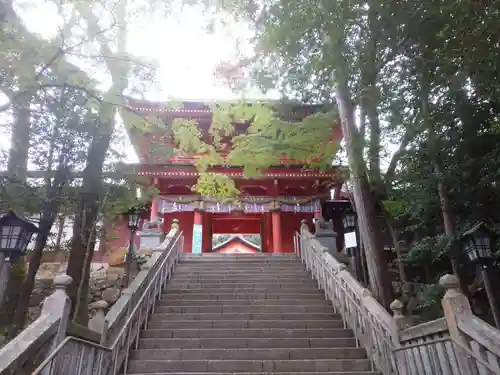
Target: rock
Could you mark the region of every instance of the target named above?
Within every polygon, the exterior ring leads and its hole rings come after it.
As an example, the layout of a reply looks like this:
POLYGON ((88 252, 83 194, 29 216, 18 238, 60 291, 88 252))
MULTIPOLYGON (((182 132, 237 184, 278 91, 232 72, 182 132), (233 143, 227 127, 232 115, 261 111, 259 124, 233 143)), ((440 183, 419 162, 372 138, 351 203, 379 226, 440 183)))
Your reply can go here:
POLYGON ((107 277, 107 270, 103 267, 99 269, 90 273, 90 279, 93 280, 105 280, 107 277))
POLYGON ((101 298, 109 304, 111 305, 115 303, 118 299, 120 296, 121 292, 119 288, 117 287, 112 287, 105 289, 101 294, 101 298))
POLYGON ((111 251, 106 254, 107 256, 108 264, 111 266, 116 266, 123 265, 125 262, 125 257, 127 253, 128 249, 122 248, 120 248, 115 250, 111 251))
POLYGON ((137 255, 143 257, 151 257, 154 252, 153 249, 147 248, 142 248, 137 251, 137 255))

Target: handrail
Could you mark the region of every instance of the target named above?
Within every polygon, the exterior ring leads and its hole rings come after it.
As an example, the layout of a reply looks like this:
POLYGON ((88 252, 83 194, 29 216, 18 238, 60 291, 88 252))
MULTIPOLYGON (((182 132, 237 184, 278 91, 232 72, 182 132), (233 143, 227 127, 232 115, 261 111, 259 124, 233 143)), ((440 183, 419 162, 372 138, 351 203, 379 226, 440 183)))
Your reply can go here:
POLYGON ((50 343, 56 333, 60 321, 59 317, 52 315, 42 315, 32 323, 15 338, 4 346, 0 352, 0 374, 4 375, 17 374, 24 370, 26 366, 32 364, 37 354, 46 347, 47 343, 50 343))
MULTIPOLYGON (((51 363, 64 347, 66 347, 70 342, 74 341, 85 345, 90 346, 103 352, 111 352, 111 349, 93 342, 78 338, 70 336, 68 336, 57 346, 54 349, 37 368, 31 375, 37 375, 42 373, 46 369, 47 365, 51 364, 51 363)), ((81 369, 77 368, 77 372, 74 373, 79 375, 81 369)))
POLYGON ((44 299, 41 314, 38 318, 0 350, 0 374, 5 375, 15 374, 16 375, 26 373, 31 367, 35 367, 38 360, 42 360, 53 347, 63 340, 70 311, 69 300, 66 294, 66 288, 72 281, 71 277, 64 275, 57 275, 54 280, 54 285, 55 289, 53 293, 44 299))
POLYGON ((335 312, 340 314, 345 326, 353 330, 357 341, 367 352, 369 358, 372 362, 372 367, 386 375, 500 375, 500 331, 473 315, 467 298, 459 291, 458 282, 453 275, 444 275, 439 282, 447 291, 442 301, 445 317, 404 329, 404 317, 401 312, 401 303, 391 304, 394 309, 394 316, 390 315, 371 295, 369 291, 361 286, 347 270, 345 266, 337 261, 314 237, 303 222, 300 233, 294 233, 294 252, 299 256, 325 293, 325 297, 331 301, 335 312))
MULTIPOLYGON (((183 234, 179 234, 174 240, 172 245, 166 256, 158 268, 139 300, 136 306, 134 307, 125 324, 119 332, 111 348, 115 352, 114 356, 118 356, 119 352, 114 350, 119 346, 120 342, 124 336, 130 328, 137 312, 142 308, 142 303, 147 298, 151 298, 148 294, 152 287, 156 282, 157 277, 163 272, 163 267, 167 262, 171 253, 183 234)), ((125 365, 124 374, 128 373, 126 368, 130 351, 126 350, 125 365)), ((117 374, 117 358, 113 358, 114 368, 113 374, 117 374)), ((142 324, 137 324, 137 329, 136 338, 139 338, 139 332, 142 324)), ((148 320, 148 315, 149 311, 146 311, 145 320, 145 326, 147 326, 148 320)), ((154 314, 154 307, 156 301, 154 298, 152 308, 154 314)), ((160 284, 159 289, 159 295, 162 292, 160 284)), ((136 350, 138 345, 138 340, 136 339, 136 350)), ((169 277, 168 273, 165 277, 169 277)), ((176 248, 177 251, 180 248, 176 248)), ((180 254, 178 251, 177 255, 180 254)))
POLYGON ((102 345, 73 337, 66 337, 36 370, 32 375, 65 375, 69 373, 95 375, 116 375, 124 364, 123 374, 127 374, 127 366, 129 350, 132 345, 138 346, 139 338, 139 333, 142 327, 146 328, 150 313, 154 313, 156 301, 166 287, 166 285, 183 250, 183 232, 176 234, 171 240, 160 263, 152 270, 152 275, 134 307, 130 311, 123 325, 110 346, 102 345), (78 372, 74 372, 76 368, 78 372))
POLYGON ((392 323, 392 318, 389 314, 371 295, 370 291, 359 285, 346 269, 345 265, 339 262, 328 253, 327 249, 321 246, 307 230, 303 235, 297 234, 300 248, 300 255, 307 268, 318 282, 318 286, 325 291, 325 295, 333 304, 334 312, 340 314, 344 323, 344 327, 348 327, 353 330, 357 341, 366 351, 372 363, 372 369, 377 368, 385 374, 396 374, 396 365, 393 354, 394 340, 397 331, 392 323))
POLYGON ((138 298, 144 293, 144 289, 150 280, 155 269, 160 266, 164 258, 169 256, 165 250, 169 248, 173 240, 178 233, 178 223, 174 218, 174 222, 170 231, 163 242, 156 248, 151 257, 127 288, 123 290, 120 297, 116 302, 109 310, 104 319, 101 335, 101 339, 100 343, 104 345, 111 345, 132 309, 137 303, 138 298))

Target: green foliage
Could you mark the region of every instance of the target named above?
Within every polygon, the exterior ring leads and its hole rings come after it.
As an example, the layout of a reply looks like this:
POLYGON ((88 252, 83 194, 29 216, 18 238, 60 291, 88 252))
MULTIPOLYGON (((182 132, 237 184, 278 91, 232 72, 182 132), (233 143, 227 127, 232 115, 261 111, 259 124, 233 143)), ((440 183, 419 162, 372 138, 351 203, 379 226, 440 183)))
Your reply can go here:
POLYGON ((200 176, 196 184, 191 188, 196 192, 201 195, 207 197, 211 197, 218 198, 222 200, 238 197, 239 192, 235 185, 234 181, 228 176, 223 174, 206 172, 200 175, 200 176))
POLYGON ((27 270, 26 263, 24 262, 17 262, 13 264, 12 268, 12 272, 15 276, 17 279, 25 281, 27 274, 27 270))
POLYGON ((208 172, 211 166, 225 164, 241 166, 247 178, 258 178, 264 170, 273 165, 279 165, 282 157, 298 160, 309 166, 326 169, 330 167, 339 145, 332 140, 335 112, 318 113, 308 116, 298 122, 291 122, 269 103, 251 102, 240 101, 236 103, 216 103, 211 106, 213 116, 209 131, 210 143, 200 129, 200 124, 193 120, 175 119, 171 125, 178 153, 189 155, 196 154, 200 156, 196 164, 202 176, 193 189, 204 196, 230 197, 238 193, 230 178, 208 172), (208 187, 212 182, 217 187, 208 187))
MULTIPOLYGON (((359 1, 315 0, 311 1, 279 0, 265 2, 250 0, 236 1, 206 0, 220 11, 251 23, 255 32, 255 55, 248 57, 239 66, 263 88, 279 88, 286 97, 315 102, 330 101, 340 86, 345 97, 339 97, 347 107, 353 106, 361 114, 359 134, 351 134, 357 161, 349 166, 368 175, 376 198, 381 198, 398 241, 403 249, 406 272, 410 278, 434 284, 439 276, 451 270, 449 257, 461 259, 461 254, 452 254, 449 244, 455 225, 458 233, 478 221, 486 221, 499 234, 499 179, 500 163, 498 121, 500 113, 500 65, 496 56, 500 53, 498 20, 500 2, 459 2, 448 0, 439 2, 399 1, 359 1)), ((469 265, 466 281, 470 283, 476 270, 469 265)), ((436 298, 429 297, 428 309, 435 305, 436 298)), ((362 199, 369 204, 370 196, 362 199)))

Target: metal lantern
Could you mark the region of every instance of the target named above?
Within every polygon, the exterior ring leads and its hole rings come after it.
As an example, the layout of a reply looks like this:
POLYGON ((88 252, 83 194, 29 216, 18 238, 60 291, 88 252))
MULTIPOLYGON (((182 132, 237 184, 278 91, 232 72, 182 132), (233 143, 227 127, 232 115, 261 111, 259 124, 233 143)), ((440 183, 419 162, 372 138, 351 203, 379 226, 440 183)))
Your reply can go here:
POLYGON ((38 232, 38 227, 29 221, 19 216, 12 211, 9 211, 8 213, 0 218, 0 252, 5 253, 8 257, 12 259, 22 255, 26 252, 27 247, 34 233, 38 232))
POLYGON ((493 258, 491 248, 491 232, 483 222, 477 224, 472 228, 464 233, 461 237, 465 252, 472 263, 487 264, 491 262, 493 258))
POLYGON ((128 228, 132 231, 136 231, 139 227, 140 221, 141 215, 140 217, 140 213, 136 208, 132 208, 127 212, 126 217, 127 215, 128 228))
POLYGON ((356 212, 352 211, 346 211, 343 216, 342 220, 344 228, 344 229, 349 230, 354 230, 356 226, 356 222, 357 216, 356 212))

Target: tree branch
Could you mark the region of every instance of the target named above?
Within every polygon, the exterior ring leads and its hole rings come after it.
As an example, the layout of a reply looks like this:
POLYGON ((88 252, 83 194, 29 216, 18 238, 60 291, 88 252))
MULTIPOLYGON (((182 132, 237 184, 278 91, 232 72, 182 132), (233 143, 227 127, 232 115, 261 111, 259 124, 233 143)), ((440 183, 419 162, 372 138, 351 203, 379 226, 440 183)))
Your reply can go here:
POLYGON ((393 155, 390 162, 384 177, 385 184, 389 184, 393 181, 395 174, 396 169, 399 162, 404 153, 407 146, 411 140, 415 138, 415 137, 419 132, 415 130, 415 124, 419 121, 420 113, 416 113, 411 123, 410 127, 406 128, 402 141, 397 151, 393 155))

